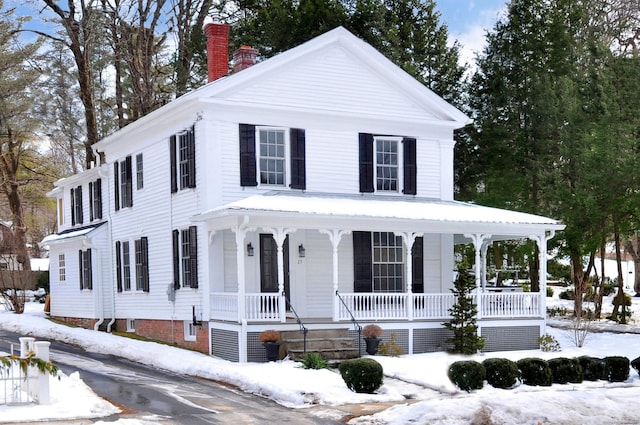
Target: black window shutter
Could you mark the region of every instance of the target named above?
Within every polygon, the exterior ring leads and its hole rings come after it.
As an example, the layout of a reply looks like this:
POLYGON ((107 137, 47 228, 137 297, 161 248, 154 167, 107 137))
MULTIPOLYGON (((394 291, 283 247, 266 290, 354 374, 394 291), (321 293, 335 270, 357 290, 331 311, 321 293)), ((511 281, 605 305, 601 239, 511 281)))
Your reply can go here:
POLYGON ((239 124, 240 166, 240 174, 241 186, 257 186, 257 178, 255 139, 255 125, 245 124, 239 124))
POLYGON ((403 193, 409 195, 416 195, 417 191, 417 170, 416 147, 416 138, 403 138, 403 159, 404 181, 404 186, 403 193))
POLYGON ((78 186, 75 191, 77 199, 76 200, 76 205, 77 211, 76 216, 76 220, 78 224, 82 224, 83 222, 83 212, 82 191, 82 186, 78 186))
POLYGON ((366 232, 354 231, 352 235, 353 239, 354 269, 354 292, 372 292, 372 251, 371 232, 366 232))
POLYGON ((83 290, 84 275, 83 256, 83 251, 79 250, 78 264, 79 266, 79 282, 80 290, 83 290))
POLYGON ((195 129, 193 126, 188 133, 188 143, 187 147, 188 151, 188 184, 188 188, 196 188, 196 163, 195 140, 195 129))
POLYGON ((94 183, 94 187, 96 190, 95 199, 96 197, 96 204, 95 218, 98 219, 102 219, 103 215, 102 208, 102 187, 101 180, 100 178, 94 183))
POLYGON ((128 207, 133 207, 133 190, 132 185, 133 177, 132 170, 132 157, 128 155, 125 159, 125 165, 126 183, 125 187, 127 192, 127 205, 123 205, 123 207, 127 206, 128 207))
POLYGON ((93 192, 94 188, 94 184, 93 182, 89 182, 89 205, 90 217, 90 221, 94 221, 94 194, 93 192))
POLYGON ((424 279, 423 246, 423 237, 416 237, 412 249, 412 293, 424 293, 424 279))
POLYGON ((143 292, 149 292, 150 288, 149 287, 149 272, 148 249, 148 241, 147 237, 141 237, 142 267, 143 276, 142 287, 143 292))
POLYGON ((71 188, 70 190, 71 212, 71 219, 72 225, 75 225, 76 223, 75 210, 75 189, 71 188))
POLYGON ((117 161, 115 162, 114 163, 114 203, 115 209, 117 212, 120 208, 120 188, 119 177, 120 179, 119 172, 119 162, 117 161))
POLYGON ((116 272, 117 288, 117 292, 123 292, 122 271, 122 261, 121 242, 117 240, 115 244, 116 258, 116 272))
POLYGON ((175 193, 178 191, 177 174, 176 140, 176 136, 172 135, 170 138, 170 163, 171 185, 171 193, 175 193))
POLYGON ((173 230, 172 233, 173 255, 173 279, 174 289, 176 290, 180 289, 180 272, 179 268, 180 260, 179 247, 180 249, 179 243, 180 245, 179 238, 179 230, 173 230))
POLYGON ((359 133, 359 172, 360 192, 365 193, 370 193, 374 192, 374 159, 373 138, 373 134, 363 133, 359 133))
POLYGON ((291 154, 291 182, 290 187, 294 189, 306 190, 306 176, 305 153, 305 129, 294 129, 296 128, 290 130, 291 154))
POLYGON ((189 226, 189 241, 190 245, 189 249, 190 251, 189 255, 190 267, 190 288, 198 288, 197 249, 197 226, 189 226))
POLYGON ((88 289, 93 289, 92 286, 92 264, 91 249, 87 249, 86 252, 86 263, 85 267, 87 271, 87 275, 88 289))

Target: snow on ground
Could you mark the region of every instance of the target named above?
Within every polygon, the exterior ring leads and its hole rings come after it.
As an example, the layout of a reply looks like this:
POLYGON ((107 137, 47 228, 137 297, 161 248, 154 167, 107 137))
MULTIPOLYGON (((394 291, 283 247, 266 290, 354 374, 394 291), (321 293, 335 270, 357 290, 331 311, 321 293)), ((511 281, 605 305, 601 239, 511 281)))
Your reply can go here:
MULTIPOLYGON (((154 343, 134 340, 109 334, 55 324, 46 319, 41 304, 29 304, 23 316, 0 311, 0 328, 36 337, 41 340, 54 339, 76 344, 90 351, 116 355, 167 370, 228 382, 249 392, 263 395, 291 408, 305 408, 318 405, 335 406, 347 404, 389 402, 396 405, 374 415, 352 419, 350 424, 384 424, 395 425, 411 423, 448 425, 469 424, 475 418, 488 415, 495 424, 620 424, 636 424, 640 422, 640 413, 632 408, 640 397, 640 378, 633 368, 628 381, 621 383, 610 383, 603 381, 540 387, 519 386, 510 390, 495 389, 487 385, 484 389, 470 393, 458 391, 447 378, 448 365, 461 358, 481 361, 489 357, 502 357, 514 360, 533 356, 541 358, 622 355, 632 360, 640 355, 640 331, 633 324, 621 329, 626 333, 590 332, 583 348, 575 348, 570 330, 548 327, 548 332, 560 342, 562 352, 544 352, 537 350, 487 353, 469 357, 456 356, 443 353, 433 353, 396 357, 374 356, 384 367, 385 383, 377 394, 356 394, 347 389, 338 372, 327 370, 305 370, 293 361, 240 364, 189 351, 154 343)), ((62 375, 60 380, 52 379, 52 403, 47 406, 0 406, 0 423, 30 420, 105 417, 117 412, 117 408, 100 399, 81 381, 82 377, 75 373, 70 376, 62 375), (87 403, 73 403, 81 397, 87 403)), ((570 302, 558 300, 557 295, 548 301, 549 306, 570 306, 570 302)), ((121 419, 116 424, 137 425, 148 423, 143 420, 121 419)), ((634 318, 640 318, 640 299, 634 298, 634 318)), ((608 330, 620 330, 617 325, 608 325, 608 330)), ((562 324, 562 319, 552 319, 550 323, 562 324)), ((612 304, 609 297, 605 302, 605 308, 612 304)))

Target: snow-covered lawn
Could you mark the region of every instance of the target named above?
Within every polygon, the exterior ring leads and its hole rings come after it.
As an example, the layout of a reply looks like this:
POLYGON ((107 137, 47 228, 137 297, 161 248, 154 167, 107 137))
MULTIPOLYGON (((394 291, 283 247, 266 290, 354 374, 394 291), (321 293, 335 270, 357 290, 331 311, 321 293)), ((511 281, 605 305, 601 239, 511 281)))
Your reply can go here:
MULTIPOLYGON (((41 340, 54 339, 76 344, 90 351, 116 355, 167 370, 229 382, 248 392, 261 394, 291 408, 303 408, 324 405, 327 409, 314 409, 315 414, 327 413, 340 404, 392 402, 393 406, 374 415, 352 419, 349 424, 469 424, 475 419, 490 417, 482 424, 640 424, 640 412, 634 407, 640 397, 640 378, 632 368, 628 381, 621 383, 610 383, 603 381, 540 387, 519 386, 508 391, 489 387, 471 393, 461 392, 454 387, 447 377, 448 365, 464 357, 435 353, 396 357, 375 356, 384 367, 385 383, 376 395, 358 394, 349 391, 338 373, 328 370, 303 370, 296 362, 286 361, 263 364, 236 364, 212 357, 159 344, 134 340, 108 334, 54 324, 45 318, 41 304, 29 304, 23 316, 0 311, 0 328, 36 337, 41 340)), ((62 376, 60 380, 52 379, 51 404, 47 406, 0 406, 0 423, 5 422, 45 419, 96 418, 112 415, 118 409, 97 397, 76 373, 71 376, 62 376), (79 397, 87 402, 74 403, 79 397)), ((633 324, 622 329, 627 333, 590 332, 583 348, 575 348, 570 331, 551 327, 546 330, 560 342, 562 352, 543 352, 539 350, 488 353, 465 358, 481 361, 489 357, 501 357, 515 360, 526 357, 574 357, 584 355, 597 356, 622 355, 632 360, 640 355, 640 335, 633 333, 638 331, 633 324)), ((557 296, 547 301, 550 306, 571 305, 567 301, 557 300, 557 296)), ((634 318, 640 317, 640 299, 634 299, 634 318)), ((115 423, 144 424, 149 422, 126 419, 115 423)), ((619 326, 608 324, 609 329, 621 330, 619 326)), ((558 318, 549 322, 561 323, 558 318)))

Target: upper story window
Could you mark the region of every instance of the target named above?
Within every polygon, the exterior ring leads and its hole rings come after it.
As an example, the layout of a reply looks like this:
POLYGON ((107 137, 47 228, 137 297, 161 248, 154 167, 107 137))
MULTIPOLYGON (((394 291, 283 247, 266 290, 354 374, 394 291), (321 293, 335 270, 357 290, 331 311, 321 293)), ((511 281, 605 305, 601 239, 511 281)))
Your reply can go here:
POLYGON ((386 191, 397 192, 399 187, 399 149, 400 141, 388 138, 375 138, 375 147, 376 153, 375 157, 376 183, 376 191, 386 191))
POLYGON ((305 145, 306 141, 305 130, 293 128, 287 129, 275 127, 257 126, 249 124, 239 124, 240 163, 240 179, 241 186, 250 186, 267 185, 287 187, 304 190, 306 189, 305 145))
POLYGON ((144 184, 143 179, 143 157, 142 153, 136 155, 136 185, 137 190, 143 189, 144 184))
POLYGON ((89 183, 89 194, 90 198, 89 202, 90 216, 90 221, 97 220, 101 220, 103 216, 102 211, 102 188, 101 179, 97 179, 96 181, 89 183))
POLYGON ((132 169, 132 160, 131 156, 128 156, 122 161, 114 163, 114 193, 115 211, 119 210, 120 208, 131 207, 133 206, 132 183, 133 178, 132 169))
POLYGON ((70 190, 71 207, 71 211, 72 225, 81 224, 83 223, 83 209, 82 190, 82 186, 79 186, 70 190))
POLYGON ((285 186, 286 176, 285 170, 286 166, 285 145, 285 129, 261 128, 258 130, 259 156, 259 168, 260 184, 285 186))
POLYGON ((195 135, 194 126, 189 129, 176 135, 172 135, 170 139, 171 185, 171 192, 174 193, 179 190, 196 187, 196 172, 195 149, 195 135))
POLYGON ((384 136, 377 136, 367 133, 359 133, 359 172, 360 192, 366 193, 381 192, 400 192, 402 187, 402 194, 413 195, 417 194, 416 139, 384 136))

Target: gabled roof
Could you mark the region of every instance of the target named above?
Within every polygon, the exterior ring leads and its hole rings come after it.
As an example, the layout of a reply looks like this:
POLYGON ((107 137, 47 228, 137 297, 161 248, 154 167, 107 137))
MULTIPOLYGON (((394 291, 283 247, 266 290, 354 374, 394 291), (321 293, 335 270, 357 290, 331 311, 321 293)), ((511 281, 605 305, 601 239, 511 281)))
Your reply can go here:
POLYGON ((381 82, 385 84, 400 96, 410 101, 413 107, 423 111, 425 121, 432 118, 440 124, 459 129, 472 121, 468 117, 415 79, 371 46, 342 27, 338 27, 309 41, 248 68, 240 72, 218 79, 171 102, 98 142, 94 147, 98 150, 104 145, 158 122, 163 116, 192 107, 195 113, 201 106, 198 102, 229 101, 230 96, 245 87, 256 84, 300 65, 315 60, 328 52, 338 50, 364 67, 381 82))

